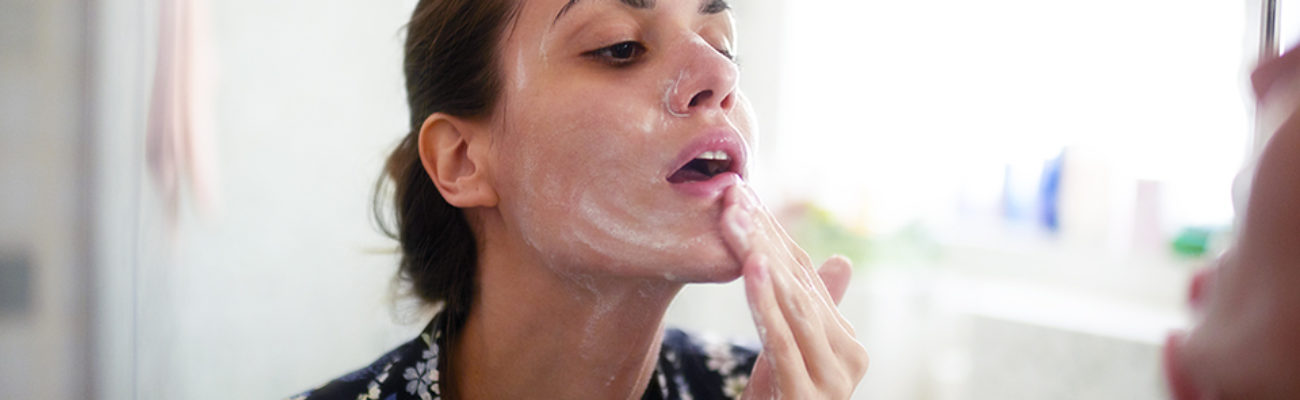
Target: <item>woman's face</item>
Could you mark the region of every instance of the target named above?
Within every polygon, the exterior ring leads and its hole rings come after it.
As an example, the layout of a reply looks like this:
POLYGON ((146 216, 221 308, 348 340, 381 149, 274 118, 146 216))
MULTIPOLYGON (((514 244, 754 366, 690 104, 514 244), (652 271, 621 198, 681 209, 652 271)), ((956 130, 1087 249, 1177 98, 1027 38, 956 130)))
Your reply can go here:
POLYGON ((734 53, 734 22, 722 0, 521 0, 516 21, 506 30, 499 60, 504 73, 503 95, 493 116, 490 175, 501 200, 498 206, 508 230, 545 258, 544 262, 564 273, 589 273, 649 277, 680 281, 715 281, 735 279, 740 271, 719 236, 718 219, 723 189, 743 179, 753 124, 748 105, 737 89, 738 68, 729 55, 734 53))

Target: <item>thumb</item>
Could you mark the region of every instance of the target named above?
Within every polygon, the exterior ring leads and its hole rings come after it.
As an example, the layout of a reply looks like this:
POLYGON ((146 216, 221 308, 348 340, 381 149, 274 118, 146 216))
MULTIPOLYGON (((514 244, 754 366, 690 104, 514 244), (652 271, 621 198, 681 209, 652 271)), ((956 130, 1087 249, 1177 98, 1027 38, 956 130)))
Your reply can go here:
POLYGON ((836 305, 840 304, 847 289, 852 273, 852 262, 847 258, 840 255, 835 255, 831 257, 819 268, 818 273, 826 288, 836 305))

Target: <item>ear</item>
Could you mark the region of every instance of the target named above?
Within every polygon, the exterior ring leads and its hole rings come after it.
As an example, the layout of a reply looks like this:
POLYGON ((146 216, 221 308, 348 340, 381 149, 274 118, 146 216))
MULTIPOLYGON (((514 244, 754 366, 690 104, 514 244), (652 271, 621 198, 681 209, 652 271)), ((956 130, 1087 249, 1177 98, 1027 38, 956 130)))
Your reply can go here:
POLYGON ((429 116, 424 122, 419 133, 418 148, 423 167, 445 200, 451 205, 459 208, 494 207, 498 202, 498 197, 485 171, 488 162, 486 148, 486 130, 479 125, 469 121, 442 113, 436 113, 429 116))

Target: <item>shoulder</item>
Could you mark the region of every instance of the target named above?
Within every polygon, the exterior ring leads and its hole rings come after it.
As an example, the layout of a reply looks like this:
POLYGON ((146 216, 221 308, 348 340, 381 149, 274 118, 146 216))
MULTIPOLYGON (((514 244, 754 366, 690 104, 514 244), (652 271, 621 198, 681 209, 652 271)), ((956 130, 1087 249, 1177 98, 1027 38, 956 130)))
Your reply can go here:
POLYGON ((683 393, 682 398, 737 398, 746 384, 759 353, 757 349, 737 342, 710 335, 694 335, 678 329, 670 329, 665 332, 660 358, 660 367, 667 381, 665 385, 683 393))

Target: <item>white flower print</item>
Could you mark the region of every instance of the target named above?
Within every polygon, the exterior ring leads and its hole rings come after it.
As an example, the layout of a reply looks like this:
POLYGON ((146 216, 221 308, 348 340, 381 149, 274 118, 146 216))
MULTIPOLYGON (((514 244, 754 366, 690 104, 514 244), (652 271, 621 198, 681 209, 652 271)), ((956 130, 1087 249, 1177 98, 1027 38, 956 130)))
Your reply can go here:
POLYGON ((723 385, 723 391, 725 395, 732 399, 737 399, 743 394, 748 382, 748 375, 741 375, 731 376, 726 378, 723 385))
POLYGON ((412 367, 408 367, 403 374, 403 378, 407 380, 406 390, 410 394, 418 395, 423 400, 433 400, 439 394, 439 373, 437 366, 439 347, 429 339, 427 335, 422 335, 430 347, 422 352, 422 361, 417 363, 412 367))
POLYGON ((389 369, 392 367, 393 363, 389 361, 378 376, 368 384, 367 392, 362 394, 358 395, 357 400, 377 400, 381 394, 380 386, 387 378, 389 369))
POLYGON ((432 372, 432 383, 429 387, 432 394, 436 396, 440 396, 440 390, 439 383, 440 379, 438 370, 435 368, 432 372))
POLYGON ((656 377, 659 386, 661 390, 661 398, 669 398, 669 390, 668 381, 666 376, 660 368, 656 368, 654 373, 656 377))
POLYGON ((680 374, 675 374, 674 379, 678 392, 680 396, 681 400, 693 400, 692 390, 690 386, 687 382, 684 375, 679 373, 680 374))
POLYGON ((737 366, 738 361, 733 353, 730 345, 723 341, 709 340, 704 345, 704 349, 708 358, 707 367, 712 370, 716 371, 721 375, 729 375, 733 369, 737 366))
POLYGON ((358 396, 358 400, 377 400, 381 394, 381 391, 378 383, 372 382, 369 385, 367 393, 358 396))

